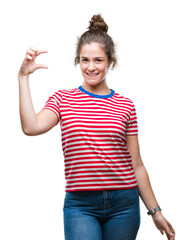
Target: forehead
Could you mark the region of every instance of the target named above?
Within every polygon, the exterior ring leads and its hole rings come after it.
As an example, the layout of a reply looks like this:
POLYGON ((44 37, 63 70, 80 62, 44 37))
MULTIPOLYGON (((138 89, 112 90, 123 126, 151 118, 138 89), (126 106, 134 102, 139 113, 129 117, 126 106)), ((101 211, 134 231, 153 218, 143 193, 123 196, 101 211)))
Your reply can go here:
POLYGON ((80 56, 89 57, 105 57, 106 55, 103 48, 103 45, 98 43, 93 42, 89 44, 84 44, 81 49, 80 54, 80 56))

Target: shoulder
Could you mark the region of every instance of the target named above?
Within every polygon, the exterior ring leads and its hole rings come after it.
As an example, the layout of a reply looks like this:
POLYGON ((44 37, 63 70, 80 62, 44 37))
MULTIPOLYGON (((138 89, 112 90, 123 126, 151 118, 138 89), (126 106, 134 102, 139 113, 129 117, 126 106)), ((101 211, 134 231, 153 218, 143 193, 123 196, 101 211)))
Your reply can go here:
POLYGON ((62 98, 67 98, 72 97, 72 96, 77 94, 77 88, 72 88, 70 89, 64 89, 56 91, 55 94, 61 97, 62 98))
POLYGON ((123 108, 125 108, 128 114, 128 121, 130 121, 134 119, 136 119, 136 109, 132 99, 128 97, 126 97, 118 93, 117 92, 117 96, 120 100, 121 98, 123 108))
POLYGON ((126 105, 132 107, 134 106, 134 104, 131 98, 130 98, 118 93, 119 92, 115 92, 114 96, 115 98, 116 99, 126 105))

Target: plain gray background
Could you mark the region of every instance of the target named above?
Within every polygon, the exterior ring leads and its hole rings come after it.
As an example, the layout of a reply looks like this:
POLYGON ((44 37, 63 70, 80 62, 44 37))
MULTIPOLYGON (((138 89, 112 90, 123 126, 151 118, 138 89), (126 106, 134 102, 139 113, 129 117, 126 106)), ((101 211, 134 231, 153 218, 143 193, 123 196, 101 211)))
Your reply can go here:
MULTIPOLYGON (((109 33, 117 44, 117 55, 119 59, 119 67, 108 74, 107 79, 108 87, 133 100, 137 111, 139 131, 139 140, 142 158, 150 177, 151 183, 163 214, 171 223, 176 231, 176 239, 189 239, 191 235, 192 215, 192 150, 193 123, 192 106, 193 100, 192 93, 193 35, 192 31, 193 17, 193 6, 192 1, 173 1, 169 0, 155 1, 89 1, 66 1, 62 0, 48 1, 41 0, 27 1, 21 0, 15 1, 11 0, 0 4, 1 38, 0 51, 1 55, 0 60, 1 91, 0 98, 1 109, 0 128, 1 143, 0 160, 0 239, 7 240, 13 239, 28 240, 36 239, 59 240, 64 239, 63 224, 63 204, 65 193, 64 163, 60 137, 60 125, 55 126, 49 133, 33 137, 25 136, 21 129, 19 111, 18 72, 27 50, 30 46, 42 49, 47 49, 48 53, 39 56, 35 62, 47 64, 49 68, 37 70, 30 78, 31 92, 36 113, 42 109, 49 96, 59 89, 68 89, 80 86, 83 81, 79 68, 73 67, 76 39, 87 29, 91 17, 95 14, 101 13, 109 27, 109 33)), ((166 239, 156 228, 144 205, 141 200, 141 224, 137 240, 152 239, 166 239)))

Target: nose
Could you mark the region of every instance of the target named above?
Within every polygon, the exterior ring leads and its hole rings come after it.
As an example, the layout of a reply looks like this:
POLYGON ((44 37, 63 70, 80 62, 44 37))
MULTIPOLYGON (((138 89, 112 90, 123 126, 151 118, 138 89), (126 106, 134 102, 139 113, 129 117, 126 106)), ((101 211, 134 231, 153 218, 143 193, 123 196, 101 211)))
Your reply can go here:
POLYGON ((93 62, 91 60, 88 67, 89 72, 90 71, 91 71, 95 70, 95 66, 93 62))

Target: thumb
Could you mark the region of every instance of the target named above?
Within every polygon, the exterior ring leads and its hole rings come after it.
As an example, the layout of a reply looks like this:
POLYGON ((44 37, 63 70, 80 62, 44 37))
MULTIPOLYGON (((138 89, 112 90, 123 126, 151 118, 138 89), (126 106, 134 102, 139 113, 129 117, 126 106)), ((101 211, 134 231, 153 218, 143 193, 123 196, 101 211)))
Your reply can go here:
POLYGON ((48 66, 44 64, 36 64, 36 69, 42 68, 47 69, 48 69, 48 66))

